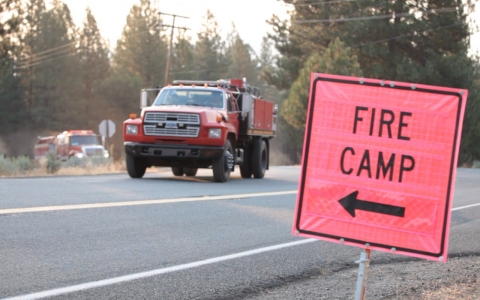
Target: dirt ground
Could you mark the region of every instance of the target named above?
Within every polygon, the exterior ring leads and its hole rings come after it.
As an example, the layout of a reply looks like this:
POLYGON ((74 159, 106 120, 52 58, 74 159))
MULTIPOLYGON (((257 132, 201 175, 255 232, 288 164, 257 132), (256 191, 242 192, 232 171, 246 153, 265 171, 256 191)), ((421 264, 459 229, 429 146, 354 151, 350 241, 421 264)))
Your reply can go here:
MULTIPOLYGON (((448 263, 441 263, 409 258, 393 261, 372 259, 369 266, 365 299, 373 300, 480 300, 480 256, 476 255, 449 258, 448 263)), ((356 285, 358 274, 358 264, 353 262, 342 266, 336 265, 323 267, 317 271, 302 277, 287 279, 283 278, 284 283, 271 288, 262 290, 254 296, 247 298, 252 300, 295 299, 307 300, 312 299, 337 300, 355 299, 356 285)))

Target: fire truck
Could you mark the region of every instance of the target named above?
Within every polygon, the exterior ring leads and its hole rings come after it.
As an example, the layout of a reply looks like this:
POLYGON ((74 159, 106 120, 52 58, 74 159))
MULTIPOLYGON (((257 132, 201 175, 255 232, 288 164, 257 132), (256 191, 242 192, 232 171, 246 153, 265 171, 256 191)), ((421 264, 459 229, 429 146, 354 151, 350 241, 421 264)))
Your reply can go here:
POLYGON ((273 102, 262 98, 258 88, 248 85, 244 78, 212 81, 200 81, 178 80, 162 88, 142 89, 141 94, 141 113, 139 117, 135 114, 130 115, 130 119, 124 121, 123 132, 127 171, 131 178, 143 178, 147 167, 170 167, 174 176, 196 176, 198 168, 212 168, 214 182, 227 182, 235 166, 239 166, 242 178, 263 178, 269 166, 270 140, 276 136, 276 128, 278 108, 273 102))
POLYGON ((54 153, 57 159, 65 161, 72 157, 82 158, 95 157, 109 157, 108 151, 104 148, 98 135, 91 130, 68 130, 70 131, 65 131, 53 136, 38 137, 34 149, 34 158, 37 160, 44 160, 49 152, 54 153))

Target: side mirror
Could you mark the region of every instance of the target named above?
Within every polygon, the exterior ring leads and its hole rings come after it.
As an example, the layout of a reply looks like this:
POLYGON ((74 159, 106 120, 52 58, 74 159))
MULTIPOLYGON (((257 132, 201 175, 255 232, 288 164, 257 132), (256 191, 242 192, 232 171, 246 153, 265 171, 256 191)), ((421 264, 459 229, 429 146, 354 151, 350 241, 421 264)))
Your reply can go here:
POLYGON ((146 90, 142 90, 141 92, 140 107, 142 110, 145 107, 147 107, 147 103, 148 99, 147 96, 147 92, 146 90))

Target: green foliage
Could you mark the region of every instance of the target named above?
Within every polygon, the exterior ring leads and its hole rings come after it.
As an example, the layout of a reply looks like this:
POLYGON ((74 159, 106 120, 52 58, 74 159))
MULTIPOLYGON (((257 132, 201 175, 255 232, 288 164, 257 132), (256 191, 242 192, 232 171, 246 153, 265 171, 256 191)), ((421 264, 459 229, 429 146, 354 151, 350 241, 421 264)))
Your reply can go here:
POLYGON ((227 68, 227 64, 223 55, 224 43, 221 38, 219 29, 214 15, 208 10, 204 18, 203 29, 198 35, 197 41, 195 44, 195 67, 196 79, 207 80, 215 80, 220 79, 227 68))
POLYGON ((2 155, 0 155, 0 175, 3 176, 10 176, 14 174, 15 174, 16 168, 16 167, 10 158, 6 158, 2 155))
POLYGON ((93 158, 89 158, 92 166, 97 167, 103 166, 107 166, 111 164, 113 164, 113 158, 109 157, 110 158, 100 157, 91 157, 93 158))
POLYGON ((19 156, 13 159, 12 158, 12 162, 17 168, 20 172, 25 172, 30 171, 34 169, 34 164, 31 159, 25 156, 19 156))
MULTIPOLYGON (((94 16, 88 8, 85 14, 85 21, 78 29, 73 22, 68 7, 60 0, 47 1, 43 0, 0 0, 0 137, 5 143, 5 152, 12 156, 22 154, 32 155, 36 135, 47 135, 69 129, 96 129, 103 119, 112 119, 116 125, 117 133, 108 141, 118 153, 111 153, 118 158, 123 149, 122 123, 130 113, 139 113, 139 89, 163 85, 167 56, 167 45, 170 40, 171 28, 158 26, 163 20, 166 26, 172 17, 159 15, 149 0, 140 0, 130 9, 122 34, 113 53, 109 53, 108 45, 101 36, 94 16), (21 137, 21 143, 12 143, 17 137, 21 137), (30 132, 33 136, 23 137, 30 132)), ((194 44, 188 34, 177 27, 174 31, 171 79, 217 80, 223 78, 246 77, 249 83, 260 87, 266 96, 280 104, 275 87, 260 80, 259 75, 262 69, 269 69, 274 59, 263 60, 260 67, 256 55, 234 30, 227 41, 223 41, 214 15, 207 10, 202 28, 194 44)), ((48 172, 57 172, 56 164, 51 159, 48 172)))
MULTIPOLYGON (((160 38, 160 28, 157 26, 160 20, 156 11, 150 4, 150 0, 141 0, 139 5, 133 5, 127 18, 127 23, 123 30, 122 36, 118 42, 113 57, 114 68, 128 72, 129 75, 138 76, 141 80, 142 87, 152 87, 164 84, 164 75, 166 64, 167 46, 164 39, 160 38)), ((166 34, 168 32, 164 31, 162 33, 166 34)))
POLYGON ((85 167, 87 163, 87 159, 79 158, 75 156, 73 156, 68 159, 68 160, 61 164, 62 167, 65 168, 72 168, 85 167))
POLYGON ((56 157, 55 153, 49 152, 46 156, 47 161, 46 162, 46 170, 48 174, 53 174, 59 171, 62 165, 61 162, 56 157))
POLYGON ((21 156, 13 158, 6 158, 2 155, 0 155, 0 175, 2 176, 23 175, 34 169, 34 164, 29 158, 25 156, 21 156))
POLYGON ((19 34, 21 18, 20 1, 9 0, 0 3, 0 96, 0 135, 7 133, 13 128, 19 129, 27 126, 22 120, 28 119, 25 104, 23 98, 24 93, 20 85, 21 81, 15 71, 14 66, 15 59, 18 55, 19 47, 14 41, 18 38, 19 34))
POLYGON ((86 11, 87 16, 82 29, 79 35, 79 50, 81 71, 82 91, 81 95, 83 107, 79 105, 76 110, 86 116, 84 123, 85 128, 96 128, 100 121, 104 119, 104 110, 99 110, 98 107, 105 105, 108 100, 100 96, 96 87, 104 81, 109 76, 110 72, 109 50, 106 43, 101 36, 95 19, 89 8, 86 11))
POLYGON ((66 161, 62 164, 61 163, 62 168, 85 168, 83 169, 90 168, 104 166, 106 166, 113 163, 113 158, 97 157, 80 158, 72 156, 74 157, 71 157, 66 161))
POLYGON ((354 76, 362 76, 362 70, 361 70, 356 56, 352 54, 351 49, 347 47, 337 38, 333 41, 322 55, 314 54, 308 59, 304 66, 300 71, 299 76, 296 81, 292 84, 288 99, 283 104, 281 112, 286 121, 297 129, 301 129, 303 131, 305 127, 306 113, 308 105, 311 77, 311 73, 323 73, 343 75, 354 76))
MULTIPOLYGON (((306 90, 305 77, 303 86, 296 85, 302 76, 299 72, 314 54, 321 56, 328 51, 328 45, 337 38, 341 39, 356 57, 365 77, 427 84, 468 89, 469 93, 462 136, 459 164, 468 163, 479 158, 480 141, 479 137, 480 105, 478 57, 468 57, 469 35, 473 30, 474 24, 467 22, 467 16, 473 11, 474 1, 439 0, 417 1, 400 0, 381 2, 370 0, 362 1, 319 1, 312 3, 294 2, 290 20, 280 20, 277 16, 269 20, 275 33, 269 35, 281 55, 276 63, 276 68, 265 71, 264 78, 282 90, 292 89, 287 105, 282 110, 283 116, 298 128, 303 126, 301 119, 305 106, 299 95, 306 90)), ((334 74, 342 74, 335 70, 334 74)))
POLYGON ((258 73, 256 65, 256 60, 252 59, 252 53, 254 53, 251 47, 247 44, 245 44, 241 38, 235 30, 232 34, 230 42, 227 48, 226 53, 228 61, 228 65, 226 73, 221 77, 228 78, 246 78, 249 83, 253 85, 258 85, 258 73))
POLYGON ((81 115, 77 113, 76 109, 81 102, 79 62, 75 44, 76 30, 68 9, 65 4, 58 0, 53 1, 51 10, 46 10, 44 2, 40 0, 32 0, 27 4, 28 22, 25 26, 25 34, 22 38, 23 47, 22 58, 18 63, 18 67, 21 71, 23 88, 26 92, 26 100, 27 108, 33 119, 35 128, 39 130, 52 129, 61 130, 66 127, 74 128, 80 125, 83 119, 81 115))
POLYGON ((187 80, 191 80, 196 79, 196 75, 194 70, 195 66, 194 55, 194 46, 191 42, 189 37, 185 36, 184 32, 181 31, 178 38, 173 50, 173 56, 172 69, 170 75, 172 80, 180 79, 187 80))

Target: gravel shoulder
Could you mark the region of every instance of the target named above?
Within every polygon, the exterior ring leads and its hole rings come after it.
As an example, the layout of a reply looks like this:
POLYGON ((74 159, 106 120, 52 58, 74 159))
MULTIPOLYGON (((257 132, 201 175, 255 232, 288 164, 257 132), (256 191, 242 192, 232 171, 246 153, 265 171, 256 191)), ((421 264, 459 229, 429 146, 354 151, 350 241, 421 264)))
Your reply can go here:
MULTIPOLYGON (((463 255, 456 257, 450 257, 448 263, 442 263, 410 258, 392 259, 384 257, 376 259, 373 254, 370 262, 365 299, 394 300, 411 300, 415 299, 436 300, 440 299, 451 300, 480 300, 480 253, 463 255)), ((247 298, 257 300, 276 299, 354 299, 359 265, 353 262, 343 266, 335 265, 324 267, 317 272, 313 272, 302 278, 284 278, 285 284, 260 291, 255 295, 247 298)))

